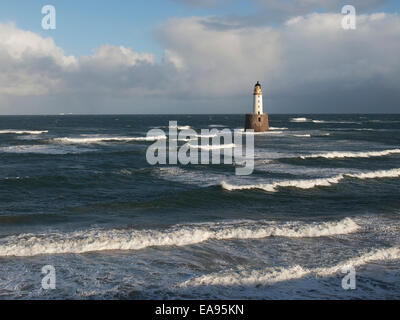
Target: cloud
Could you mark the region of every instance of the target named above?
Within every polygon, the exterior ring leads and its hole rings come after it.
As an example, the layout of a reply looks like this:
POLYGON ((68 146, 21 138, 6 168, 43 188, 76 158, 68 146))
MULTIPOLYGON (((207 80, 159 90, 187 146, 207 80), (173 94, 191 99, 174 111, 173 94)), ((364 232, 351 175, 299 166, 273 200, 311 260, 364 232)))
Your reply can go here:
POLYGON ((359 13, 379 8, 389 1, 385 0, 352 0, 351 2, 344 0, 271 0, 251 0, 262 10, 263 14, 268 13, 269 17, 277 16, 286 18, 301 15, 307 14, 311 12, 340 13, 342 7, 350 4, 354 6, 359 13))
POLYGON ((43 38, 32 32, 19 29, 9 23, 0 25, 0 64, 1 68, 0 79, 0 97, 3 95, 39 95, 47 93, 60 79, 53 74, 59 74, 61 70, 66 70, 74 67, 77 62, 75 58, 71 56, 65 56, 63 50, 56 46, 54 42, 51 38, 43 38))
MULTIPOLYGON (((269 21, 281 21, 295 16, 304 15, 312 12, 339 13, 344 5, 353 5, 359 13, 364 13, 370 10, 380 9, 384 5, 390 1, 386 0, 352 0, 350 3, 346 0, 248 0, 248 6, 254 8, 254 12, 246 17, 245 18, 248 22, 252 21, 257 23, 269 21)), ((211 8, 225 6, 228 10, 230 5, 241 2, 238 0, 171 0, 174 2, 193 7, 211 8)))
POLYGON ((144 53, 141 54, 134 51, 130 48, 126 48, 122 46, 117 47, 109 45, 104 45, 96 51, 92 56, 82 58, 82 63, 92 63, 103 67, 110 68, 121 66, 126 67, 130 67, 145 63, 154 64, 155 58, 154 54, 144 53))
POLYGON ((193 17, 168 20, 159 31, 158 38, 165 51, 162 62, 156 62, 154 54, 137 52, 130 48, 106 44, 95 50, 92 55, 78 57, 68 56, 49 38, 44 38, 34 33, 22 30, 10 24, 0 24, 0 113, 55 113, 64 112, 87 113, 218 113, 247 112, 250 108, 252 87, 257 80, 262 81, 267 111, 273 112, 397 112, 400 95, 400 62, 397 55, 400 50, 400 17, 396 14, 366 14, 358 16, 356 30, 345 31, 341 27, 342 14, 313 14, 293 17, 274 27, 249 25, 214 17, 193 17))
MULTIPOLYGON (((381 14, 361 15, 358 18, 357 30, 345 31, 341 27, 342 14, 311 14, 290 19, 278 27, 261 27, 232 24, 213 18, 197 18, 175 19, 170 21, 163 32, 164 45, 180 66, 189 86, 180 86, 189 95, 229 97, 243 95, 250 91, 249 87, 257 80, 261 80, 268 98, 279 99, 292 97, 292 111, 298 104, 300 110, 308 104, 312 104, 312 97, 321 100, 321 96, 326 96, 326 107, 341 94, 349 98, 368 92, 376 92, 377 96, 387 95, 388 91, 400 89, 400 63, 397 57, 400 47, 400 17, 396 15, 381 14)), ((329 112, 324 106, 314 107, 314 111, 329 112)), ((343 105, 342 110, 349 110, 343 105)))
MULTIPOLYGON (((13 24, 0 24, 0 99, 4 108, 7 101, 11 103, 15 101, 22 102, 30 100, 22 97, 40 96, 45 100, 49 97, 71 95, 75 95, 79 101, 79 96, 96 95, 101 100, 106 95, 122 97, 137 94, 145 95, 155 92, 161 93, 160 88, 167 82, 165 70, 167 66, 155 65, 155 55, 150 53, 139 53, 130 48, 119 46, 104 45, 94 51, 93 55, 78 57, 66 56, 61 48, 57 46, 51 38, 44 38, 32 32, 19 29, 13 24), (152 83, 158 83, 153 88, 152 83)), ((50 109, 44 103, 42 109, 50 109)), ((56 113, 58 108, 54 106, 56 113)))
POLYGON ((221 97, 243 93, 243 90, 249 90, 249 86, 253 85, 254 79, 263 79, 264 75, 279 67, 280 63, 281 46, 278 33, 271 28, 250 28, 239 26, 222 24, 218 20, 210 18, 186 18, 182 19, 173 19, 168 22, 161 34, 162 43, 167 49, 167 58, 176 65, 179 70, 179 81, 176 85, 176 89, 186 95, 202 97, 211 95, 221 97))

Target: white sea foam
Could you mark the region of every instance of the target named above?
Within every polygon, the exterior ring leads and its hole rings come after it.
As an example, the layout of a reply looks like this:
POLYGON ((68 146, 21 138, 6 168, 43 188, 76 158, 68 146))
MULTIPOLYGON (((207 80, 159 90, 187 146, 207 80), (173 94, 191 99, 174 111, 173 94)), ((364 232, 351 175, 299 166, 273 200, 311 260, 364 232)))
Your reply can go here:
POLYGON ((224 181, 223 180, 221 184, 222 188, 228 190, 228 191, 243 190, 260 189, 269 192, 277 192, 279 188, 290 187, 302 189, 310 189, 314 188, 318 186, 329 186, 338 183, 342 178, 343 180, 343 175, 339 175, 334 177, 328 178, 313 179, 303 180, 285 180, 277 182, 262 184, 238 185, 234 185, 224 181))
POLYGON ((212 138, 217 137, 217 134, 200 134, 195 136, 198 138, 212 138))
POLYGON ((339 124, 360 124, 360 122, 350 121, 335 121, 319 120, 312 120, 313 123, 322 123, 339 124))
POLYGON ((268 268, 263 270, 235 271, 220 273, 212 273, 188 280, 178 285, 178 287, 187 287, 210 286, 247 286, 264 285, 301 278, 311 273, 310 271, 299 266, 295 266, 288 268, 268 268))
POLYGON ((0 244, 0 256, 32 256, 46 254, 57 254, 80 253, 110 250, 138 250, 153 246, 182 246, 196 244, 209 240, 252 239, 258 239, 272 236, 291 237, 297 238, 304 237, 320 237, 357 232, 361 228, 350 217, 340 221, 306 224, 299 222, 294 222, 279 224, 273 221, 253 221, 249 220, 220 223, 203 223, 188 225, 178 225, 166 230, 134 230, 130 229, 124 230, 106 230, 98 229, 88 230, 71 233, 29 234, 24 234, 2 238, 0 244))
POLYGON ((304 117, 300 117, 298 118, 291 118, 291 120, 289 121, 294 122, 307 122, 310 120, 304 117))
POLYGON ((35 130, 19 130, 8 129, 4 130, 0 130, 0 134, 24 134, 37 135, 45 133, 48 133, 48 130, 41 130, 43 131, 35 130))
POLYGON ((227 128, 228 126, 217 124, 212 124, 210 125, 209 126, 209 127, 214 128, 227 128))
POLYGON ((311 134, 295 134, 292 136, 299 137, 311 137, 311 134))
POLYGON ((161 136, 138 137, 111 136, 107 136, 85 137, 77 137, 75 138, 71 137, 55 138, 51 141, 59 142, 57 143, 74 144, 92 144, 106 142, 113 142, 117 141, 118 142, 141 141, 154 141, 162 139, 166 139, 167 137, 163 135, 159 135, 161 136))
POLYGON ((206 150, 211 150, 226 149, 230 149, 235 148, 236 145, 232 143, 230 144, 212 145, 196 145, 190 144, 188 145, 192 148, 206 150))
POLYGON ((263 190, 269 192, 277 192, 281 188, 291 187, 295 188, 304 189, 311 189, 316 187, 325 186, 330 186, 338 183, 346 177, 349 177, 359 179, 366 179, 389 178, 395 178, 400 177, 400 168, 395 168, 397 169, 375 171, 359 173, 352 173, 340 174, 332 177, 324 178, 313 179, 295 180, 286 180, 263 184, 239 185, 234 185, 224 181, 223 180, 221 184, 222 188, 229 191, 258 189, 263 190))
POLYGON ((191 126, 188 125, 184 126, 178 126, 172 125, 168 127, 171 128, 175 128, 179 130, 187 130, 191 129, 191 126))
POLYGON ((335 151, 308 155, 300 156, 301 159, 320 158, 332 159, 337 158, 362 158, 377 157, 400 153, 400 149, 388 149, 390 150, 374 151, 355 152, 335 151))
POLYGON ((288 128, 284 127, 270 127, 268 128, 273 131, 280 130, 278 131, 284 130, 288 130, 288 128))
POLYGON ((302 278, 308 276, 328 277, 338 273, 346 266, 358 267, 374 261, 388 261, 400 259, 400 250, 397 246, 385 249, 375 249, 367 253, 361 254, 360 256, 341 262, 335 266, 310 269, 298 265, 286 268, 284 267, 276 267, 259 270, 247 270, 213 273, 190 279, 178 285, 178 287, 218 286, 252 286, 267 285, 279 282, 302 278))
POLYGON ((380 170, 368 172, 359 173, 351 174, 347 174, 344 176, 346 176, 359 179, 367 179, 386 178, 393 178, 400 177, 400 169, 396 168, 398 169, 384 170, 380 170))
POLYGON ((325 277, 333 275, 341 271, 346 266, 358 267, 374 261, 388 261, 400 259, 400 248, 396 247, 392 247, 385 249, 376 249, 362 255, 342 262, 336 265, 331 267, 319 268, 313 269, 316 275, 325 277))

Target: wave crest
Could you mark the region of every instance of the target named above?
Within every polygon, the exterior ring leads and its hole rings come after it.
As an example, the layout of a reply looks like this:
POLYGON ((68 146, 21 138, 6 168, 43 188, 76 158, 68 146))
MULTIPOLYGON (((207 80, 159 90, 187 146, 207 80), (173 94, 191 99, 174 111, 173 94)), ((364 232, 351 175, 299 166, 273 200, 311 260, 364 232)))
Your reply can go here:
POLYGON ((261 270, 252 270, 234 271, 222 273, 213 273, 190 279, 178 285, 178 287, 218 286, 251 286, 266 285, 301 278, 312 275, 322 277, 327 277, 335 274, 339 272, 345 267, 349 266, 354 267, 360 266, 375 261, 388 261, 400 259, 400 249, 396 247, 384 249, 375 249, 358 257, 341 262, 335 266, 310 269, 302 267, 298 265, 287 268, 281 267, 268 268, 261 270))
POLYGON ((197 244, 209 240, 252 239, 259 239, 274 236, 301 238, 302 237, 321 237, 352 233, 359 230, 360 226, 351 219, 347 218, 340 221, 308 224, 293 222, 280 225, 270 221, 241 221, 226 223, 208 223, 189 225, 178 225, 166 230, 104 230, 98 229, 81 231, 72 233, 25 234, 3 238, 0 244, 0 256, 31 256, 47 254, 57 254, 82 253, 109 250, 138 250, 154 246, 181 246, 197 244))
POLYGON ((341 181, 346 177, 358 179, 366 179, 389 178, 393 178, 400 177, 400 168, 395 169, 374 171, 361 173, 354 173, 340 174, 332 177, 324 178, 313 179, 299 180, 286 180, 264 184, 240 185, 234 185, 227 182, 223 181, 221 183, 222 188, 229 191, 258 189, 263 190, 269 192, 277 192, 279 188, 285 188, 290 187, 302 189, 311 189, 316 187, 325 186, 329 186, 337 184, 341 181))
POLYGON ((191 144, 189 143, 190 148, 205 150, 210 150, 227 149, 231 149, 236 147, 236 145, 232 143, 228 144, 214 145, 197 145, 191 144))
POLYGON ((70 144, 92 144, 104 142, 110 142, 115 141, 119 142, 140 141, 155 141, 161 139, 166 139, 166 136, 160 136, 138 137, 126 137, 120 136, 116 137, 110 136, 109 137, 105 136, 103 137, 84 137, 72 138, 68 137, 58 138, 54 138, 53 141, 61 143, 70 144))
POLYGON ((300 117, 298 118, 291 118, 291 120, 289 121, 294 122, 308 122, 309 120, 309 119, 304 117, 300 117))
POLYGON ((7 129, 5 130, 0 130, 0 134, 19 134, 23 135, 24 134, 37 135, 45 133, 48 133, 48 130, 21 130, 7 129))
POLYGON ((337 158, 362 158, 377 157, 400 153, 400 149, 390 149, 388 150, 377 151, 357 152, 344 152, 336 151, 324 153, 300 156, 301 159, 320 158, 332 159, 337 158))

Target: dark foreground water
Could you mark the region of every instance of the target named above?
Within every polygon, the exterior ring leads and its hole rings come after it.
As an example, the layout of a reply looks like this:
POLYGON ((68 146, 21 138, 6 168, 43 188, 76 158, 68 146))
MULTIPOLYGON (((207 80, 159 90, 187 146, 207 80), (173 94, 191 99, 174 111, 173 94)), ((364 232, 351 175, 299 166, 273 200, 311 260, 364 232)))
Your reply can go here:
POLYGON ((235 168, 241 163, 221 165, 149 165, 146 160, 146 148, 154 142, 145 138, 147 131, 155 126, 168 131, 168 120, 176 120, 181 129, 190 127, 198 131, 203 128, 243 128, 244 115, 168 116, 3 116, 0 120, 0 298, 70 298, 74 299, 99 298, 113 299, 236 298, 318 298, 346 299, 351 298, 400 298, 400 115, 270 115, 271 132, 255 135, 255 170, 251 176, 235 176, 235 168), (41 268, 50 264, 56 269, 56 290, 43 290, 41 268), (356 290, 342 289, 342 267, 352 265, 356 272, 356 290))

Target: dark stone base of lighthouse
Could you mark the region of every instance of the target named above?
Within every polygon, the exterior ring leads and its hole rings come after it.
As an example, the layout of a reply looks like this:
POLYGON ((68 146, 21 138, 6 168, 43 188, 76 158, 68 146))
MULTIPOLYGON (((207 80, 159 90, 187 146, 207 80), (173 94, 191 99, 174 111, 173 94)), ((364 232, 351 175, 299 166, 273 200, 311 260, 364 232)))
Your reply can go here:
POLYGON ((262 115, 254 114, 246 114, 245 127, 245 131, 252 129, 256 132, 264 132, 269 131, 269 123, 268 114, 260 114, 262 115))

